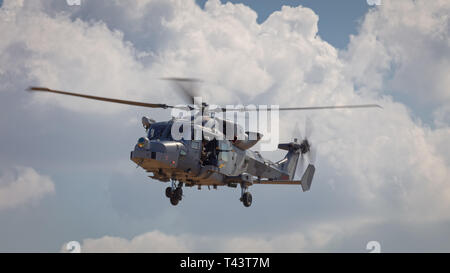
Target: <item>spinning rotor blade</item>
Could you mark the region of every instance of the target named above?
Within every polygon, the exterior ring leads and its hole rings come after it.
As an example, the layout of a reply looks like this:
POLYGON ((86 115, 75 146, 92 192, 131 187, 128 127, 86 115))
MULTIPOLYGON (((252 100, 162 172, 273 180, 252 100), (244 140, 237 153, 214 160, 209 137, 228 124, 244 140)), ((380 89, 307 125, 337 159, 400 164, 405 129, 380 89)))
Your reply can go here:
POLYGON ((305 135, 305 139, 300 136, 302 135, 299 128, 298 122, 296 123, 294 131, 295 138, 295 142, 300 144, 300 153, 295 172, 295 177, 298 179, 304 175, 305 167, 305 157, 307 157, 308 163, 312 165, 315 165, 317 150, 316 146, 310 141, 310 139, 313 129, 313 124, 310 118, 306 116, 305 123, 305 127, 304 131, 305 135), (296 138, 299 137, 300 141, 296 138))
POLYGON ((360 105, 347 105, 329 106, 325 106, 305 107, 289 107, 279 108, 280 111, 299 110, 311 110, 330 109, 341 109, 360 108, 382 108, 380 105, 376 104, 364 104, 360 105))
POLYGON ((295 124, 294 134, 294 138, 298 138, 297 139, 298 142, 302 140, 302 138, 303 140, 302 135, 299 124, 297 121, 295 124))
POLYGON ((309 153, 307 154, 308 156, 308 161, 311 163, 309 164, 315 165, 316 160, 317 156, 317 147, 315 145, 311 144, 309 153))
POLYGON ((195 104, 194 97, 198 97, 199 95, 195 88, 196 83, 198 83, 202 82, 201 80, 193 78, 188 78, 168 77, 164 77, 159 79, 164 80, 171 81, 176 88, 183 96, 188 102, 189 103, 194 105, 195 104))
POLYGON ((361 105, 347 105, 327 106, 322 106, 302 107, 281 107, 277 109, 268 108, 264 109, 257 109, 259 108, 254 109, 244 108, 242 109, 228 110, 226 111, 238 111, 243 112, 258 111, 263 110, 270 111, 275 110, 282 111, 303 110, 313 110, 334 109, 342 109, 363 108, 382 108, 380 105, 376 104, 363 104, 361 105))
MULTIPOLYGON (((198 92, 195 89, 195 84, 203 82, 202 80, 193 78, 166 77, 164 77, 159 79, 171 81, 189 103, 194 104, 194 97, 199 96, 198 92)), ((340 109, 363 108, 383 108, 377 104, 362 104, 360 105, 348 105, 326 106, 298 107, 283 107, 277 109, 280 111, 305 110, 335 109, 340 109)), ((222 107, 212 109, 208 109, 208 112, 228 112, 226 111, 235 112, 241 112, 260 111, 260 109, 251 109, 244 107, 240 109, 229 109, 222 107)), ((265 109, 268 111, 276 110, 271 108, 265 109)))
MULTIPOLYGON (((184 110, 194 110, 193 106, 189 106, 184 107, 180 106, 173 106, 165 104, 158 104, 141 102, 124 100, 88 95, 63 91, 55 90, 44 87, 30 87, 27 91, 34 91, 47 92, 84 98, 115 103, 152 108, 161 108, 163 109, 172 108, 184 110)), ((182 95, 193 105, 195 104, 194 97, 196 97, 197 93, 194 87, 196 83, 202 82, 201 80, 192 78, 184 78, 169 77, 160 79, 173 82, 182 95)), ((296 110, 306 110, 329 109, 368 108, 383 108, 379 105, 375 104, 365 104, 361 105, 351 105, 329 106, 305 107, 284 107, 276 109, 269 108, 265 109, 268 111, 277 110, 283 111, 296 110)), ((208 104, 203 102, 202 105, 198 105, 200 109, 204 110, 207 112, 225 112, 227 111, 240 112, 261 111, 257 108, 250 109, 245 107, 238 109, 229 109, 221 107, 212 109, 209 109, 208 104)), ((305 131, 306 137, 307 139, 309 136, 309 131, 305 131)))
POLYGON ((305 139, 310 139, 313 129, 313 124, 310 117, 307 116, 305 120, 305 139))
MULTIPOLYGON (((296 180, 300 180, 304 170, 304 158, 303 154, 300 154, 297 164, 294 177, 298 179, 296 180)), ((297 121, 295 124, 294 134, 294 138, 295 142, 300 143, 303 139, 299 124, 297 121)))
POLYGON ((308 160, 310 164, 314 165, 315 163, 316 156, 317 152, 316 145, 313 144, 310 139, 314 128, 312 121, 310 117, 306 117, 305 124, 305 138, 308 142, 310 146, 309 147, 309 151, 306 155, 308 156, 308 160))
POLYGON ((82 94, 63 91, 48 89, 50 88, 40 87, 31 87, 27 90, 29 91, 38 92, 47 92, 59 94, 72 96, 85 98, 89 99, 109 102, 129 105, 145 107, 154 108, 160 108, 164 109, 171 108, 181 109, 185 110, 187 108, 181 107, 172 106, 165 104, 157 104, 140 102, 124 100, 108 98, 104 97, 94 96, 82 94))
POLYGON ((295 175, 296 180, 300 180, 301 176, 303 175, 304 169, 304 164, 305 160, 303 154, 301 154, 299 160, 297 164, 295 175))

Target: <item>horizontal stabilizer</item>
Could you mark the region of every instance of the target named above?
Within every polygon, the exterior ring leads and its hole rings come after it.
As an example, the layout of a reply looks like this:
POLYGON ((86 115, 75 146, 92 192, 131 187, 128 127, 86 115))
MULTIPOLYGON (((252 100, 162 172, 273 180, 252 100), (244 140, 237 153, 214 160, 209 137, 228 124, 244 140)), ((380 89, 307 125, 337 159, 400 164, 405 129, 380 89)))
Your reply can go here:
POLYGON ((301 180, 257 180, 252 183, 257 184, 262 184, 283 185, 301 185, 302 188, 304 192, 309 190, 311 186, 315 171, 315 169, 314 165, 310 164, 309 164, 303 175, 301 180))
POLYGON ((301 183, 301 181, 299 180, 262 180, 260 181, 254 181, 255 184, 265 184, 282 185, 300 185, 301 183))

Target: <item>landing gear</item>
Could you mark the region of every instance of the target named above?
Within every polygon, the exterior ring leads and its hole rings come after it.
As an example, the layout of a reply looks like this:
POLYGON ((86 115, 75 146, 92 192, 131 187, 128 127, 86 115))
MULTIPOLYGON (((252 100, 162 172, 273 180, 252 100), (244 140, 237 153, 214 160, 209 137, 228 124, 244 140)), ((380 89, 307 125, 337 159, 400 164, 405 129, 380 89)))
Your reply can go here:
POLYGON ((241 196, 240 201, 244 203, 242 204, 246 207, 250 207, 252 203, 252 196, 247 190, 248 188, 242 185, 241 186, 241 196))
POLYGON ((180 200, 178 199, 174 196, 173 196, 171 197, 170 198, 170 203, 174 206, 178 205, 178 204, 180 200))
POLYGON ((242 197, 242 201, 245 207, 250 207, 252 203, 252 196, 249 192, 245 192, 243 196, 242 197))
POLYGON ((179 201, 183 200, 182 199, 183 192, 182 187, 183 184, 180 182, 179 181, 178 186, 175 186, 175 181, 172 181, 172 186, 166 188, 165 193, 166 197, 170 199, 170 203, 174 206, 178 205, 179 201))
POLYGON ((173 196, 173 191, 172 187, 167 187, 165 191, 165 194, 167 198, 171 198, 172 194, 173 196))
POLYGON ((180 202, 182 199, 183 191, 181 187, 179 187, 175 189, 173 193, 173 197, 177 198, 180 202))

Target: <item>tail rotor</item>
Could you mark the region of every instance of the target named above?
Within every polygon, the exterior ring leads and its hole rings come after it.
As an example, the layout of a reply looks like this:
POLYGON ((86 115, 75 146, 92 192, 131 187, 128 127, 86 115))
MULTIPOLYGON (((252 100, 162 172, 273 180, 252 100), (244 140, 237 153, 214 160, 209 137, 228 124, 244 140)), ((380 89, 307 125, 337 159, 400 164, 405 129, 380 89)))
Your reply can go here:
POLYGON ((317 148, 310 139, 313 132, 313 125, 311 119, 307 117, 305 121, 305 125, 304 132, 305 137, 303 139, 299 127, 298 123, 296 124, 295 135, 300 137, 301 141, 299 143, 297 138, 294 142, 298 143, 299 151, 300 155, 298 164, 297 165, 296 177, 302 176, 301 178, 303 191, 309 190, 315 170, 315 165, 317 154, 317 148), (305 171, 305 160, 308 160, 308 165, 305 171))

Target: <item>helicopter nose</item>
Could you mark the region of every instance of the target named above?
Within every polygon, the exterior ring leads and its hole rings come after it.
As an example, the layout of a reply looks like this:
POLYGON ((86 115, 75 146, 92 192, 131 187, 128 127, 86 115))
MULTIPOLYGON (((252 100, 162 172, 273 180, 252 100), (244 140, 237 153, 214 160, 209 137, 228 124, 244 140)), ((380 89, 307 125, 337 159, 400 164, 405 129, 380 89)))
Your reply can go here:
POLYGON ((160 168, 160 167, 164 168, 164 166, 173 168, 177 165, 180 152, 180 143, 173 141, 149 141, 147 145, 140 147, 137 143, 133 152, 131 152, 130 159, 138 164, 143 167, 150 169, 156 167, 160 168))
POLYGON ((165 144, 159 141, 151 141, 146 137, 143 137, 139 138, 137 143, 135 147, 135 150, 143 150, 149 152, 149 151, 152 152, 165 153, 167 149, 166 148, 165 144))
POLYGON ((160 142, 150 142, 150 147, 149 149, 151 152, 166 153, 167 149, 165 144, 160 142))
POLYGON ((140 148, 148 148, 149 140, 147 137, 142 137, 138 139, 137 147, 138 146, 140 148))

